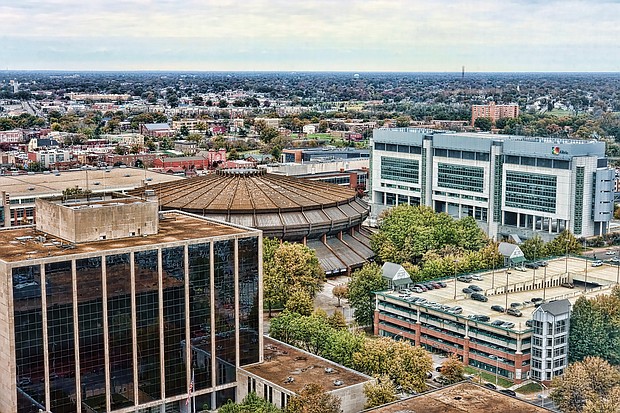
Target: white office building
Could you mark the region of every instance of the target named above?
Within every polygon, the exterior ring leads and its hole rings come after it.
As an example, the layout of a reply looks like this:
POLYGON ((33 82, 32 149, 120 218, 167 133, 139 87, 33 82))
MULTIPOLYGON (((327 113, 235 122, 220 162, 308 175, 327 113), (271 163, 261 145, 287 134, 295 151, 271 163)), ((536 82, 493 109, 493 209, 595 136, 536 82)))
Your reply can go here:
POLYGON ((531 349, 531 368, 530 372, 533 379, 545 381, 552 380, 554 377, 561 376, 568 365, 568 355, 569 345, 568 340, 570 321, 571 303, 566 299, 541 304, 532 314, 532 325, 533 329, 531 349))
POLYGON ((500 239, 513 235, 527 239, 538 233, 544 240, 550 240, 567 228, 577 236, 592 236, 607 233, 613 212, 613 197, 614 171, 608 168, 604 142, 599 141, 496 135, 478 133, 456 133, 409 128, 375 130, 371 142, 371 177, 369 191, 371 198, 371 222, 379 218, 382 211, 398 204, 425 205, 458 218, 473 216, 490 237, 500 239))

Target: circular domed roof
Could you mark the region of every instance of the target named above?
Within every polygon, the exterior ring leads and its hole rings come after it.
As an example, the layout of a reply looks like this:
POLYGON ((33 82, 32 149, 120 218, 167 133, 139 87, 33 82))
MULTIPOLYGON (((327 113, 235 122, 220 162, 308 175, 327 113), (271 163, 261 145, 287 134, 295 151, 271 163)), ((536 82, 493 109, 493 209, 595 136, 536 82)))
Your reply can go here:
POLYGON ((212 174, 144 187, 129 192, 135 196, 144 196, 147 189, 152 190, 159 200, 161 208, 165 210, 177 209, 264 230, 266 236, 277 236, 281 238, 292 239, 338 232, 359 224, 368 216, 368 205, 357 197, 354 190, 336 185, 323 182, 269 174, 262 170, 254 169, 224 169, 212 174))

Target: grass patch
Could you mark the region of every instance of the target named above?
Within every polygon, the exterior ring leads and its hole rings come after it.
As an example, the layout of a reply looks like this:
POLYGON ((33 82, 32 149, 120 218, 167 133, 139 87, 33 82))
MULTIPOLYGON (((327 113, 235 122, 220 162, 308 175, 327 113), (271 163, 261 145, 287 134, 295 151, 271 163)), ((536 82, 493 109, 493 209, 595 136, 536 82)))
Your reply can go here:
POLYGON ((542 386, 538 383, 532 382, 516 389, 515 391, 522 394, 529 394, 538 393, 543 390, 542 386))
MULTIPOLYGON (((472 374, 476 376, 472 381, 475 382, 480 382, 480 380, 488 382, 495 384, 496 377, 495 374, 482 370, 477 369, 469 366, 465 366, 465 374, 472 374)), ((497 380, 497 385, 503 387, 511 387, 514 383, 498 375, 497 380)))

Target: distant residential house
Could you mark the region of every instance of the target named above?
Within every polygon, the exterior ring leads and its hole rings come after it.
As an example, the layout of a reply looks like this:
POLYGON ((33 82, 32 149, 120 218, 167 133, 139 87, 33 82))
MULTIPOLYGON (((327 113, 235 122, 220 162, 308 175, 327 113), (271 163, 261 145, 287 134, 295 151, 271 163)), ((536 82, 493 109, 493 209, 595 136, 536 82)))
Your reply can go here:
POLYGON ((521 265, 525 260, 524 254, 518 245, 505 242, 501 242, 498 247, 498 251, 504 258, 504 262, 506 267, 512 267, 517 265, 521 265))
POLYGON ((183 140, 177 140, 179 141, 174 141, 174 150, 179 151, 187 155, 195 155, 198 149, 198 145, 195 141, 183 140))
POLYGON ((0 143, 22 143, 24 139, 24 132, 20 129, 12 129, 14 130, 0 131, 0 143))
POLYGON ((41 166, 45 168, 49 168, 55 164, 65 162, 70 162, 73 157, 71 151, 65 150, 56 149, 54 150, 42 150, 28 153, 28 162, 38 162, 41 166))
POLYGON ((162 157, 154 160, 153 167, 165 171, 171 170, 176 171, 182 171, 194 169, 208 169, 211 164, 208 158, 202 157, 162 157))
POLYGON ((317 133, 317 125, 315 124, 308 124, 303 126, 303 133, 308 134, 313 134, 317 133))
POLYGON ((388 281, 388 289, 398 290, 409 287, 413 283, 409 274, 401 265, 389 262, 385 262, 382 267, 382 277, 388 281))
POLYGON ((175 130, 170 127, 167 123, 155 123, 151 124, 140 124, 140 133, 145 136, 154 137, 171 137, 176 134, 175 130))

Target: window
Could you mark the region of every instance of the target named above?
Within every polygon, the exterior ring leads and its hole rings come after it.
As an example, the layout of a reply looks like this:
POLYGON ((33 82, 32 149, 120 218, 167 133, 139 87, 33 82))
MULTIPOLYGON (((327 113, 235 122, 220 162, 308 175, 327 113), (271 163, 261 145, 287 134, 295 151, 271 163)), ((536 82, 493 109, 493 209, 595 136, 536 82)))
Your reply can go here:
POLYGON ((419 163, 417 160, 396 158, 392 157, 381 157, 381 179, 385 179, 406 182, 418 184, 419 182, 419 163))
POLYGON ((385 144, 383 143, 375 143, 375 147, 374 145, 375 150, 385 150, 385 144))
POLYGON ((506 171, 505 190, 505 202, 506 206, 545 212, 556 213, 556 200, 557 176, 511 171, 506 171))
POLYGON ((538 346, 538 347, 542 346, 542 338, 540 337, 533 337, 533 340, 532 345, 534 346, 538 346))
POLYGON ((561 345, 566 343, 566 338, 568 337, 565 335, 561 335, 563 336, 556 337, 555 340, 555 346, 561 345))
POLYGON ((484 188, 484 169, 481 167, 476 167, 452 164, 438 163, 438 172, 437 183, 440 187, 478 192, 483 192, 484 188))
POLYGON ((555 332, 556 334, 565 332, 567 328, 567 321, 565 318, 564 320, 560 320, 556 322, 555 327, 556 328, 555 332))

